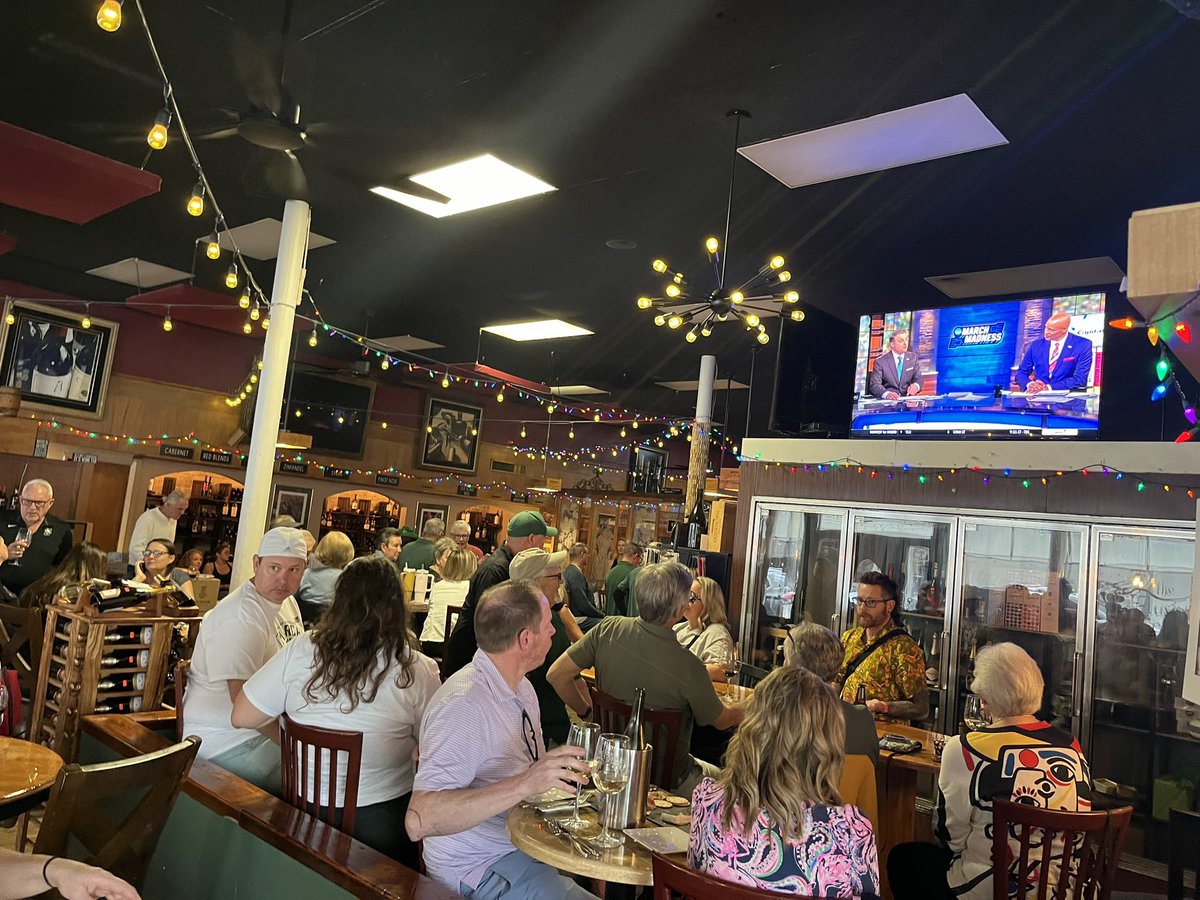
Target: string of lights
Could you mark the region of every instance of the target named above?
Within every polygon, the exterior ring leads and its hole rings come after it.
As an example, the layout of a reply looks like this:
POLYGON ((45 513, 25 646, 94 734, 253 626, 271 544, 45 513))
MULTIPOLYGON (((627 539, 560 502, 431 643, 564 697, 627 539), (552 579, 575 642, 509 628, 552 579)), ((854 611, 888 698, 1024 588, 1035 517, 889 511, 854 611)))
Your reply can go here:
POLYGON ((1154 367, 1158 382, 1151 392, 1150 402, 1159 402, 1172 390, 1178 395, 1184 417, 1189 427, 1183 430, 1175 439, 1176 444, 1192 441, 1200 433, 1195 406, 1187 396, 1176 375, 1172 364, 1168 342, 1160 332, 1159 325, 1174 322, 1169 328, 1163 330, 1170 334, 1176 334, 1186 345, 1191 343, 1190 326, 1179 317, 1200 297, 1200 290, 1192 294, 1180 306, 1145 321, 1136 320, 1128 316, 1110 320, 1109 325, 1120 330, 1132 330, 1136 328, 1145 328, 1151 345, 1158 348, 1159 355, 1154 367))

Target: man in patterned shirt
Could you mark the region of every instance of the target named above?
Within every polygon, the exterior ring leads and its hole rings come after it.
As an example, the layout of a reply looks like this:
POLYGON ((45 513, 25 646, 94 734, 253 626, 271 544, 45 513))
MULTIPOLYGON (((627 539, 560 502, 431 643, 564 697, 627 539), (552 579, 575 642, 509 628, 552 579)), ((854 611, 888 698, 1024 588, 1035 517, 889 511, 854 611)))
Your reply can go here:
POLYGON ((865 689, 866 705, 879 722, 905 722, 924 719, 929 714, 929 698, 925 674, 926 664, 923 651, 905 629, 895 621, 897 589, 892 579, 879 572, 868 572, 861 576, 857 589, 857 627, 844 633, 841 639, 844 650, 844 660, 836 682, 841 686, 841 698, 852 704, 860 686, 865 689))

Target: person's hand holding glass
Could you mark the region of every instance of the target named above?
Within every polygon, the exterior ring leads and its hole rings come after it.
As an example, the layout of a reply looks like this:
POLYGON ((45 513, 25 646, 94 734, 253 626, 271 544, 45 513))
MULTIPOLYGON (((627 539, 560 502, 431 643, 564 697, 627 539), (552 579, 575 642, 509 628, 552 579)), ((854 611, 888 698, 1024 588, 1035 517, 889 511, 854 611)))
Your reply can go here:
POLYGON ((15 566, 21 566, 20 559, 31 542, 31 533, 28 527, 22 525, 18 530, 12 543, 8 545, 9 557, 8 561, 15 566))
POLYGON ((978 731, 990 724, 990 718, 983 706, 982 699, 974 694, 968 694, 965 699, 964 704, 963 720, 968 729, 972 731, 978 731))
MULTIPOLYGON (((630 780, 632 768, 632 756, 629 736, 614 734, 604 734, 599 737, 596 756, 596 766, 592 773, 596 789, 610 798, 621 791, 630 780)), ((607 849, 623 846, 622 839, 614 836, 607 825, 607 814, 601 818, 604 826, 600 835, 592 841, 594 846, 607 849)))
MULTIPOLYGON (((582 760, 593 772, 598 764, 597 756, 600 733, 600 725, 593 723, 571 724, 567 740, 568 745, 582 748, 584 752, 582 760)), ((579 832, 588 827, 589 823, 580 816, 579 812, 581 785, 576 785, 574 808, 573 815, 562 823, 563 827, 572 832, 579 832)))

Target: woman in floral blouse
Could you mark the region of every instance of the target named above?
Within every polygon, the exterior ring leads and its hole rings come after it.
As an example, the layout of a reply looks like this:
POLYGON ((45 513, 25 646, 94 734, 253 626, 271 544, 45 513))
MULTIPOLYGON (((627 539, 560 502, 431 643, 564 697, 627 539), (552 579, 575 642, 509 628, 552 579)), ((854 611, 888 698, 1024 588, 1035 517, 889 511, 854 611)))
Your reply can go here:
POLYGON ((842 804, 837 790, 842 770, 845 725, 839 702, 827 685, 806 669, 786 666, 775 670, 760 683, 726 755, 726 765, 717 779, 704 778, 694 791, 689 853, 690 866, 724 880, 770 890, 814 896, 848 898, 879 893, 877 849, 871 823, 855 806, 842 804))

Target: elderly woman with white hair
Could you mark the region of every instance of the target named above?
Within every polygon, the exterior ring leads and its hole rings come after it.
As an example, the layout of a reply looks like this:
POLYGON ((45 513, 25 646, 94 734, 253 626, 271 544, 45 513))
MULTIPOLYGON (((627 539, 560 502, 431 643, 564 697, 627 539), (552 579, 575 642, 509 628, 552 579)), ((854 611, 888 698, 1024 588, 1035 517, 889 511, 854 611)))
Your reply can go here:
MULTIPOLYGON (((843 662, 844 652, 840 639, 834 632, 816 623, 806 622, 797 625, 790 630, 784 645, 785 664, 805 668, 817 675, 824 682, 831 685, 843 662)), ((841 706, 846 724, 845 753, 867 755, 874 765, 878 763, 879 746, 874 717, 865 706, 850 704, 842 699, 841 706)))
MULTIPOLYGON (((971 687, 991 717, 991 724, 978 731, 949 738, 944 749, 940 773, 935 834, 941 845, 910 843, 896 846, 888 857, 888 875, 896 900, 955 897, 970 900, 987 900, 993 896, 993 877, 1005 878, 1010 897, 1025 896, 1017 891, 1019 843, 1009 835, 1010 852, 1006 870, 994 874, 992 856, 992 801, 998 798, 1056 811, 1090 811, 1092 788, 1089 767, 1075 736, 1034 716, 1043 699, 1044 679, 1035 661, 1013 642, 988 645, 978 652, 971 687)), ((1040 876, 1041 851, 1031 853, 1029 878, 1035 886, 1040 876)), ((1051 859, 1060 856, 1062 846, 1052 848, 1051 859)), ((1056 873, 1052 868, 1048 878, 1053 884, 1056 873)))

